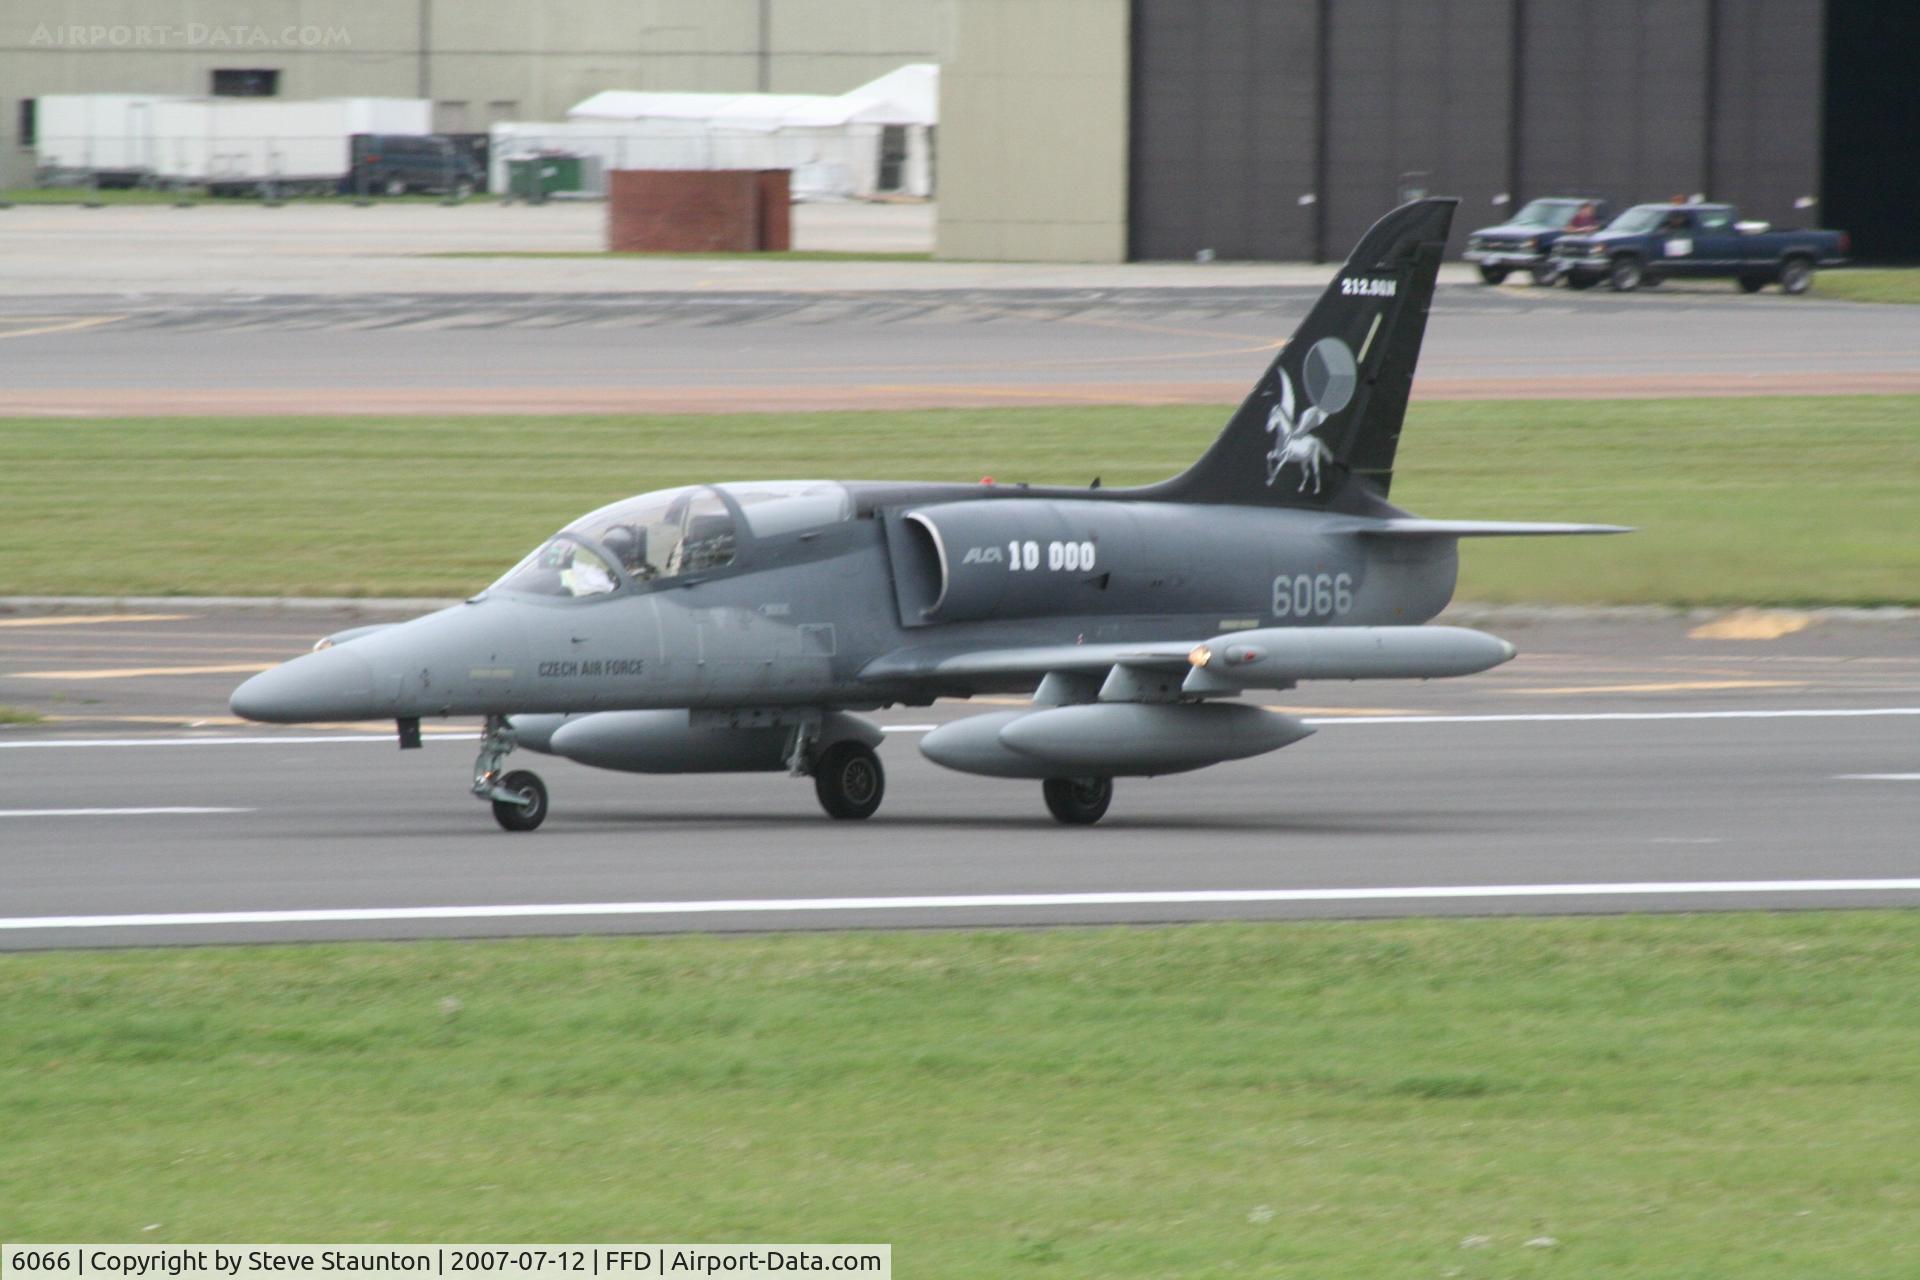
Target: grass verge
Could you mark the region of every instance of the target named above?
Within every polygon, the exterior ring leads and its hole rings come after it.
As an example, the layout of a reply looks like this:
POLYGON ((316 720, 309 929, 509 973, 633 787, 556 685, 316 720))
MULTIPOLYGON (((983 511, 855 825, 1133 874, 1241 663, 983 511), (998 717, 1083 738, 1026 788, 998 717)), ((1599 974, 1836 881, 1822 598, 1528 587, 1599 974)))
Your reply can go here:
POLYGON ((1892 301, 1896 303, 1920 303, 1920 267, 1848 267, 1842 271, 1823 271, 1814 278, 1814 295, 1822 297, 1840 297, 1846 301, 1892 301))
POLYGON ((0 705, 0 726, 11 725, 33 725, 43 723, 44 717, 35 712, 7 705, 0 705))
POLYGON ((0 1222, 8 1240, 874 1240, 894 1242, 902 1276, 1388 1276, 1878 1277, 1912 1273, 1920 1256, 1920 1197, 1910 1155, 1919 1143, 1920 917, 1905 912, 1596 919, 1342 923, 1079 931, 573 940, 49 954, 0 957, 0 1091, 8 1101, 0 1222))
POLYGON ((1814 292, 1821 297, 1868 302, 1913 304, 1920 303, 1920 268, 1847 268, 1817 274, 1814 292))
MULTIPOLYGON (((0 500, 9 535, 0 541, 0 594, 121 595, 466 595, 486 585, 553 529, 595 506, 641 491, 700 480, 805 477, 1015 481, 1124 484, 1156 480, 1184 468, 1217 433, 1225 409, 1112 407, 627 417, 0 420, 0 500)), ((1431 516, 1611 521, 1640 527, 1625 538, 1476 540, 1464 546, 1461 599, 1502 602, 1856 605, 1920 603, 1920 434, 1920 396, 1430 403, 1415 406, 1401 450, 1394 499, 1431 516)))
MULTIPOLYGON (((94 189, 76 186, 72 187, 18 188, 0 190, 0 202, 21 205, 77 205, 91 202, 103 205, 172 205, 184 197, 195 202, 205 201, 221 204, 260 204, 264 198, 256 192, 215 198, 203 188, 191 187, 180 190, 141 188, 94 189)), ((348 203, 354 198, 352 194, 329 195, 286 195, 281 197, 286 203, 348 203)), ((429 194, 391 196, 368 194, 376 203, 440 203, 443 197, 429 194)), ((467 200, 481 202, 493 201, 499 198, 489 193, 475 193, 467 200)))

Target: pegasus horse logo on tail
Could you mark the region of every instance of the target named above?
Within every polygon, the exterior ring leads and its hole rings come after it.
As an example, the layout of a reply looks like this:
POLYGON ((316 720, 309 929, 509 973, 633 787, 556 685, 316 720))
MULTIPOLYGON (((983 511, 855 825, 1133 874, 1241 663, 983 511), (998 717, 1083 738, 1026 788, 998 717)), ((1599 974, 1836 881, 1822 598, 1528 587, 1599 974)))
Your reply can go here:
POLYGON ((1282 469, 1291 462, 1299 467, 1301 479, 1295 492, 1321 492, 1323 464, 1333 460, 1333 453, 1314 432, 1350 403, 1357 383, 1357 365, 1351 349, 1338 337, 1327 337, 1316 343, 1303 362, 1303 379, 1308 394, 1316 400, 1295 417, 1296 399, 1292 381, 1283 366, 1275 369, 1279 387, 1279 400, 1269 413, 1265 430, 1274 436, 1274 446, 1267 456, 1267 485, 1274 486, 1282 469))

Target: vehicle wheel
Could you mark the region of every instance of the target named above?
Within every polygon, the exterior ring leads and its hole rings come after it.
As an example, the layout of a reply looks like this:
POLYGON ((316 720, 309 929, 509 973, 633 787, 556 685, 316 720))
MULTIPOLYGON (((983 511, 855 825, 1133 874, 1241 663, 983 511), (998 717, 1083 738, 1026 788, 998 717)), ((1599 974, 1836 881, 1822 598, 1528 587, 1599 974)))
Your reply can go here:
POLYGON ((1639 260, 1631 257, 1620 257, 1612 263, 1608 277, 1609 286, 1613 291, 1622 292, 1633 291, 1639 287, 1645 278, 1644 270, 1639 260))
POLYGON ((1782 265, 1779 272, 1779 282, 1784 293, 1791 295, 1805 294, 1810 289, 1814 276, 1814 265, 1805 258, 1796 257, 1787 259, 1782 265))
POLYGON ((817 796, 824 810, 833 818, 855 820, 868 818, 880 807, 885 787, 884 769, 872 749, 857 741, 842 741, 827 749, 815 764, 814 777, 817 796))
POLYGON ((1544 287, 1549 287, 1557 283, 1559 272, 1549 265, 1540 267, 1528 268, 1533 285, 1544 287))
POLYGON ((1744 275, 1737 278, 1738 285, 1742 292, 1750 294, 1759 292, 1767 282, 1765 278, 1749 275, 1744 275))
POLYGON ((1479 269, 1479 274, 1484 283, 1491 285, 1498 285, 1504 281, 1508 273, 1505 268, 1481 265, 1479 269))
POLYGON ((1110 805, 1113 793, 1111 778, 1053 778, 1043 781, 1043 793, 1048 809, 1056 820, 1065 825, 1090 825, 1099 821, 1110 805))
POLYGON ((502 789, 520 794, 526 802, 517 804, 510 801, 496 799, 492 803, 493 813, 500 826, 509 831, 532 831, 541 825, 548 813, 549 805, 547 789, 539 777, 530 771, 515 771, 504 775, 499 784, 502 789))
POLYGON ((1574 290, 1588 290, 1598 283, 1598 279, 1593 276, 1569 272, 1566 277, 1567 286, 1574 290))

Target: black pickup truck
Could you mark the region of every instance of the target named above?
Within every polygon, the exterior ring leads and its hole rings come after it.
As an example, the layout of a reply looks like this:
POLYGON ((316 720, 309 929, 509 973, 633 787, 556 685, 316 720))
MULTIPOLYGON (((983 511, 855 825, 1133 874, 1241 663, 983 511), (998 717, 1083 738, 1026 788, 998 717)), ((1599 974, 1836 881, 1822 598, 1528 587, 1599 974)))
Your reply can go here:
POLYGON ((1786 294, 1803 294, 1810 288, 1816 267, 1844 263, 1849 249, 1847 233, 1827 230, 1772 231, 1763 223, 1742 222, 1734 206, 1722 204, 1646 204, 1627 209, 1600 233, 1562 237, 1553 245, 1552 268, 1573 289, 1585 289, 1605 279, 1613 290, 1627 291, 1668 278, 1733 277, 1744 292, 1756 292, 1769 283, 1778 283, 1786 294))

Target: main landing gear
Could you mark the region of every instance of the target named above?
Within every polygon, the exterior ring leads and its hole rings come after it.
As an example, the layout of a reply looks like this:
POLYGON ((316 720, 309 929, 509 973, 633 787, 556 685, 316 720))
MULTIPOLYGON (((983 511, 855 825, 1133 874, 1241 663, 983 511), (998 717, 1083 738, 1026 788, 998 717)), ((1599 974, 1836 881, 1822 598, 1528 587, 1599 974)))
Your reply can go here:
POLYGON ((842 740, 827 748, 812 765, 817 797, 825 812, 834 819, 853 820, 866 819, 876 812, 884 796, 885 774, 877 755, 871 748, 856 740, 842 740))
POLYGON ((495 819, 503 829, 516 832, 531 831, 543 824, 549 809, 548 792, 542 780, 531 771, 500 772, 505 759, 517 746, 512 729, 504 717, 490 716, 486 721, 480 750, 475 765, 472 792, 479 799, 490 802, 495 819))
POLYGON ((1113 793, 1113 784, 1111 778, 1052 778, 1043 781, 1043 793, 1048 809, 1057 821, 1066 825, 1090 825, 1099 821, 1110 805, 1113 793))

